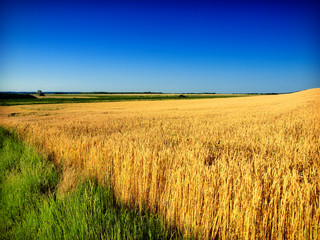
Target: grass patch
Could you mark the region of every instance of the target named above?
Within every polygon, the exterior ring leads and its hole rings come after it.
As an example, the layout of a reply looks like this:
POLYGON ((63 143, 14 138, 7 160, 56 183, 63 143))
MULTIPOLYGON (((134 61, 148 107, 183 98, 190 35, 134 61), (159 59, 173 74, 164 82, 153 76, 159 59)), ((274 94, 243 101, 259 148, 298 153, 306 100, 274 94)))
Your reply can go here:
POLYGON ((20 141, 14 133, 0 127, 0 208, 1 212, 0 223, 0 239, 7 239, 131 239, 182 239, 181 235, 177 230, 166 228, 164 224, 158 217, 147 212, 140 212, 129 208, 125 206, 115 198, 110 187, 104 187, 92 180, 88 180, 79 185, 76 189, 68 193, 59 195, 56 188, 59 180, 59 175, 52 163, 41 157, 31 148, 20 141))
POLYGON ((120 94, 114 95, 116 94, 102 95, 90 95, 84 94, 82 98, 78 96, 73 98, 69 97, 51 97, 48 95, 42 98, 22 99, 16 98, 18 99, 0 99, 0 106, 22 105, 41 104, 52 104, 75 103, 84 103, 107 102, 134 101, 149 100, 147 101, 158 100, 169 100, 194 99, 217 98, 224 98, 239 97, 254 96, 249 94, 236 94, 224 95, 216 94, 218 95, 212 94, 186 94, 182 95, 176 94, 144 94, 138 95, 132 94, 120 94))

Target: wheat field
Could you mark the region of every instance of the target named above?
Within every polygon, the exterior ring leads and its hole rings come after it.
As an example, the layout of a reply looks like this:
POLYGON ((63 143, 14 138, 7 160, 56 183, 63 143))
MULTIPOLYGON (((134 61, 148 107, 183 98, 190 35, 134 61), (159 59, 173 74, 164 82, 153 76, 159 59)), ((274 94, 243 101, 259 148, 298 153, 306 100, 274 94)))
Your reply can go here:
POLYGON ((201 239, 320 239, 320 89, 313 89, 295 93, 282 95, 219 99, 183 100, 124 102, 35 105, 0 107, 0 124, 15 129, 25 141, 50 154, 55 163, 74 169, 79 173, 93 177, 103 182, 107 179, 113 188, 114 194, 125 202, 140 209, 147 208, 158 214, 170 224, 177 226, 187 237, 192 234, 201 239))

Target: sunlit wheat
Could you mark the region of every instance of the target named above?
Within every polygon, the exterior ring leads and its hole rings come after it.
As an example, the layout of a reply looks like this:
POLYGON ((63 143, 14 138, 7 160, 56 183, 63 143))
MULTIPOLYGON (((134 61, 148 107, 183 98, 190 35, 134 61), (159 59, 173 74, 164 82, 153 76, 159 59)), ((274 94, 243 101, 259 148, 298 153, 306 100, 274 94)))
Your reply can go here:
POLYGON ((141 209, 145 206, 162 216, 169 223, 177 225, 187 235, 193 233, 202 238, 237 239, 320 239, 320 89, 313 89, 296 93, 284 95, 221 99, 157 101, 147 102, 92 103, 53 105, 40 105, 1 107, 0 124, 14 128, 24 140, 52 154, 56 162, 74 167, 101 180, 108 178, 117 197, 141 209))

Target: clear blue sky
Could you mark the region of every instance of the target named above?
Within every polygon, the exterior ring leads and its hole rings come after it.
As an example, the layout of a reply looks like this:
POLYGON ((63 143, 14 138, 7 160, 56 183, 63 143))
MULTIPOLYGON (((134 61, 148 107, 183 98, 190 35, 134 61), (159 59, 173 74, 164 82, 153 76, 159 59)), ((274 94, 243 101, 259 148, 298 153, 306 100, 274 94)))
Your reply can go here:
POLYGON ((253 2, 220 4, 182 1, 173 3, 164 1, 156 3, 141 2, 137 4, 133 1, 101 4, 97 3, 63 3, 59 1, 48 2, 44 1, 8 1, 1 4, 0 53, 0 91, 35 91, 39 89, 46 91, 151 91, 174 92, 216 92, 220 93, 243 92, 288 92, 311 88, 320 87, 320 33, 319 4, 315 1, 257 3, 253 2))

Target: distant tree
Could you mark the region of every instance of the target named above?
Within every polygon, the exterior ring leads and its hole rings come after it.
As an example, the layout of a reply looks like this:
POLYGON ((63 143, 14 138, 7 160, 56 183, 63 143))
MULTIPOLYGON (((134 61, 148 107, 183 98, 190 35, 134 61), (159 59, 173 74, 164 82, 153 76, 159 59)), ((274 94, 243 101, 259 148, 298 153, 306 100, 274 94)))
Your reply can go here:
POLYGON ((45 96, 45 94, 40 90, 38 90, 37 93, 38 96, 45 96))

